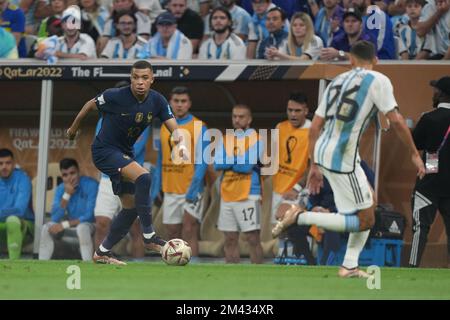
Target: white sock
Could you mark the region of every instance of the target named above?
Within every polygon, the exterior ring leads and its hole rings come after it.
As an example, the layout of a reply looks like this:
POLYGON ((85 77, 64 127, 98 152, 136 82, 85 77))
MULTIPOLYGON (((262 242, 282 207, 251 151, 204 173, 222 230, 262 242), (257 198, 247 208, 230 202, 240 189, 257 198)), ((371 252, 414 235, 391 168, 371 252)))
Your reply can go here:
POLYGON ((344 215, 337 213, 331 213, 309 212, 302 212, 298 217, 297 225, 312 225, 314 224, 321 228, 331 231, 342 232, 352 232, 359 231, 359 217, 356 215, 344 215))
POLYGON ((107 249, 101 244, 99 247, 99 249, 100 251, 105 253, 111 250, 107 249))
POLYGON ((355 232, 350 233, 348 241, 347 248, 343 263, 342 265, 346 268, 350 269, 358 267, 359 256, 364 247, 370 232, 370 230, 365 230, 367 231, 355 232))

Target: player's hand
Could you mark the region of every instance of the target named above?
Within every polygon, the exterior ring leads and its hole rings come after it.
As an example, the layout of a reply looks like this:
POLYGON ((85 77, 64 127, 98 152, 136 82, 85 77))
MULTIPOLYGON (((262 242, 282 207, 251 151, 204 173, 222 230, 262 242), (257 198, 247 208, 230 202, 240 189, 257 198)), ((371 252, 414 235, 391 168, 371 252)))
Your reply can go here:
POLYGON ((69 127, 71 128, 68 128, 66 132, 66 136, 69 140, 73 140, 78 136, 79 132, 79 130, 75 128, 69 127))
POLYGON ((62 225, 63 224, 58 223, 56 224, 55 224, 51 226, 50 225, 49 232, 54 235, 55 235, 63 231, 64 229, 62 225))
POLYGON ((282 194, 282 198, 286 200, 296 200, 298 196, 299 193, 296 190, 292 189, 291 190, 286 192, 282 194))
POLYGON ((425 175, 425 167, 423 162, 422 159, 418 153, 415 153, 412 157, 412 161, 415 166, 417 169, 417 175, 421 180, 425 175))
POLYGON ((334 49, 336 48, 325 48, 321 49, 320 58, 322 60, 331 60, 337 57, 338 55, 338 50, 334 49))
POLYGON ((323 186, 323 176, 319 169, 317 165, 313 164, 310 169, 308 176, 307 183, 307 187, 312 195, 320 193, 320 190, 323 186))

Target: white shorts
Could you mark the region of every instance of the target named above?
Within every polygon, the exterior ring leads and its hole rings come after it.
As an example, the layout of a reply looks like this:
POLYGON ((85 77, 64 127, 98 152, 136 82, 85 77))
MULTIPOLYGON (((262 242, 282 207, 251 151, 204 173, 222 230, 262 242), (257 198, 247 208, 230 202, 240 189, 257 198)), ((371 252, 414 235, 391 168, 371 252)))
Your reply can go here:
POLYGON ((248 200, 236 202, 226 202, 221 200, 219 217, 218 222, 218 229, 227 232, 247 232, 261 229, 260 217, 261 215, 261 197, 258 195, 250 195, 248 200))
POLYGON ((113 193, 111 180, 107 177, 102 176, 100 180, 99 186, 94 213, 95 216, 101 216, 110 218, 111 220, 121 211, 122 207, 121 202, 119 197, 113 193))
POLYGON ((183 220, 183 216, 185 211, 198 220, 200 224, 202 220, 204 199, 199 199, 195 204, 186 202, 186 194, 164 193, 163 208, 163 224, 182 224, 183 220))
POLYGON ((339 213, 344 214, 354 214, 356 211, 366 209, 373 205, 373 197, 371 188, 364 171, 358 162, 355 166, 355 171, 352 173, 335 173, 319 166, 320 170, 327 179, 333 191, 335 203, 339 213))

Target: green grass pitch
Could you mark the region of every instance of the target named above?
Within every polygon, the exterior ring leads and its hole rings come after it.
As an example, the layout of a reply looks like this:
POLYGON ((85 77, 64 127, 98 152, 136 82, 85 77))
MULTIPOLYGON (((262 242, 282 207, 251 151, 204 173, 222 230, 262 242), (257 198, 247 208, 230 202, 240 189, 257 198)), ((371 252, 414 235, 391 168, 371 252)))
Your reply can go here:
POLYGON ((188 299, 192 300, 227 299, 287 299, 291 300, 304 299, 450 299, 450 269, 421 269, 381 268, 381 290, 369 290, 366 285, 366 279, 340 279, 336 277, 337 267, 291 266, 283 266, 266 264, 260 265, 191 264, 183 267, 171 267, 159 262, 130 263, 126 266, 121 267, 65 260, 51 261, 22 260, 18 261, 0 260, 0 299, 166 299, 171 300, 188 299), (81 276, 81 289, 70 290, 65 286, 68 278, 67 268, 71 265, 80 266, 81 276))

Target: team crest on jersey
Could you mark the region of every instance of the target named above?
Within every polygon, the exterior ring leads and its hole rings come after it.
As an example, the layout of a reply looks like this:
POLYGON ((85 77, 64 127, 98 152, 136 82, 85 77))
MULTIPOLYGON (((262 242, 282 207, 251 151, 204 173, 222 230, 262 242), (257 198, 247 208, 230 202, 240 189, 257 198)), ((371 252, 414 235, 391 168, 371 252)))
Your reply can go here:
POLYGON ((152 113, 153 112, 149 112, 147 115, 147 123, 150 123, 152 120, 152 116, 153 118, 152 113))
POLYGON ((141 112, 140 112, 136 114, 135 118, 135 122, 138 123, 142 122, 144 117, 143 113, 141 112))
POLYGON ((105 104, 105 102, 103 94, 101 95, 97 98, 97 100, 99 105, 101 105, 105 104))

